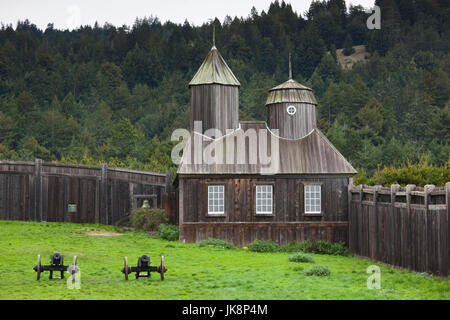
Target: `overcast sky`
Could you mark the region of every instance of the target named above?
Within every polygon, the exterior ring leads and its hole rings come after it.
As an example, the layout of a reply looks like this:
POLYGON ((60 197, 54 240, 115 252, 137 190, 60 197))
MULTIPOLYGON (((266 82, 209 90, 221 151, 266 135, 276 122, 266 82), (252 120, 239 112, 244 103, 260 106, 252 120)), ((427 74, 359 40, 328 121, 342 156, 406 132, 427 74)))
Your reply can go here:
MULTIPOLYGON (((259 13, 263 10, 267 11, 271 0, 38 0, 0 0, 0 23, 11 24, 15 27, 18 20, 28 19, 40 28, 45 29, 48 23, 53 23, 56 29, 72 29, 81 25, 93 25, 96 21, 101 25, 108 22, 116 26, 126 25, 131 26, 137 17, 141 18, 152 15, 157 17, 163 22, 169 20, 176 23, 183 23, 186 19, 197 26, 215 17, 223 21, 226 15, 242 17, 248 16, 252 7, 255 6, 259 13)), ((302 14, 308 10, 311 0, 287 0, 286 2, 291 4, 294 10, 302 14)), ((347 5, 355 5, 359 4, 367 8, 372 7, 376 0, 346 0, 347 5)))

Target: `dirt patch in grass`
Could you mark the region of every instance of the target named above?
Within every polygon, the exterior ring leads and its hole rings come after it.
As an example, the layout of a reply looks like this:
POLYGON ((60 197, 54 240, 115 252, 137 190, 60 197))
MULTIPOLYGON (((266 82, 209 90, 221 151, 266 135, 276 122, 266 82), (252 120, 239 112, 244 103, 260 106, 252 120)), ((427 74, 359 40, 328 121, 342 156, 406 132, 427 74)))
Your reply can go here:
POLYGON ((120 236, 124 234, 122 233, 115 232, 109 231, 98 231, 94 232, 91 232, 87 233, 87 235, 92 236, 103 236, 107 237, 120 236))

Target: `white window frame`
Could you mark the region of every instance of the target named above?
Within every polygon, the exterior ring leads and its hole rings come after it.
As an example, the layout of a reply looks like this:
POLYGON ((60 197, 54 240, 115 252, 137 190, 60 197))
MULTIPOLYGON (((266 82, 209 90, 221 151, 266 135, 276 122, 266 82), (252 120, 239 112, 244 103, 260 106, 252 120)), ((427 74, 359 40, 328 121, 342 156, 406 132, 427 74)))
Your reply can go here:
POLYGON ((296 114, 297 108, 293 105, 289 105, 286 109, 287 113, 292 116, 296 114), (289 111, 292 107, 294 111, 292 112, 289 111))
POLYGON ((321 214, 322 212, 322 205, 321 207, 322 200, 321 195, 322 197, 322 185, 320 184, 308 184, 304 186, 304 208, 305 214, 321 214))
POLYGON ((273 185, 268 184, 270 185, 256 185, 255 192, 255 210, 256 214, 273 214, 273 185))
POLYGON ((225 186, 223 185, 208 185, 208 204, 207 202, 208 210, 208 214, 211 215, 221 215, 225 214, 225 186))

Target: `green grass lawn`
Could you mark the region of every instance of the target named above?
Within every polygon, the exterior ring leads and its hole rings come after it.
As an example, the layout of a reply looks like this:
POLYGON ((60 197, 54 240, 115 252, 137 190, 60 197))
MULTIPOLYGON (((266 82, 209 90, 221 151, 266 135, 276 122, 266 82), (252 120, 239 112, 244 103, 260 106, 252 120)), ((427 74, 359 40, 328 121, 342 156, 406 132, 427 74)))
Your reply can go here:
POLYGON ((314 264, 289 262, 290 253, 255 253, 242 249, 227 250, 160 240, 139 232, 131 232, 118 236, 94 236, 87 233, 106 230, 115 231, 114 227, 89 225, 0 221, 0 299, 450 299, 450 282, 445 279, 395 269, 379 264, 381 271, 381 290, 371 290, 366 287, 367 277, 366 268, 374 263, 369 260, 352 257, 313 255, 316 264, 327 265, 331 270, 331 277, 304 276, 302 271, 314 264), (78 265, 81 270, 81 289, 68 289, 65 280, 48 280, 48 272, 42 273, 40 282, 36 280, 36 274, 32 268, 36 263, 37 253, 41 254, 43 264, 49 264, 49 257, 54 251, 65 255, 65 264, 71 264, 73 254, 78 256, 78 265), (148 254, 156 266, 160 264, 160 256, 164 255, 167 268, 166 279, 162 282, 157 272, 150 278, 135 279, 133 274, 127 282, 120 271, 123 266, 123 259, 126 254, 131 265, 136 265, 138 256, 148 254))

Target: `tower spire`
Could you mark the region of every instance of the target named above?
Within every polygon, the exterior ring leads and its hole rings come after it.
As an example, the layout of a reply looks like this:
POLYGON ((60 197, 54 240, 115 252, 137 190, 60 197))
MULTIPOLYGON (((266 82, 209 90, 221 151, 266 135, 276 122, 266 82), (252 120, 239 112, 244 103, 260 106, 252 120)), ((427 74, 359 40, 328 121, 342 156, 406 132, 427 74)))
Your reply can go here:
POLYGON ((289 80, 293 79, 292 78, 292 69, 291 58, 291 54, 289 51, 289 80))

